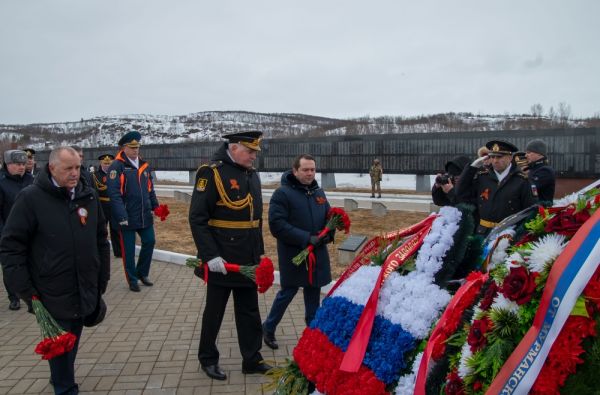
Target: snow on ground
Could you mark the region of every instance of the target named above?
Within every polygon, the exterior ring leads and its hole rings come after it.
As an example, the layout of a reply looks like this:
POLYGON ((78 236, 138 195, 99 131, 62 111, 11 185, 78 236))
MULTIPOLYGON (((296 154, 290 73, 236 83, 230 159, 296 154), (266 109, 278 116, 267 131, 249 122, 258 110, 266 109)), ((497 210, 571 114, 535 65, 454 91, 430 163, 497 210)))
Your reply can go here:
MULTIPOLYGON (((355 173, 336 173, 335 178, 337 187, 342 188, 370 188, 370 176, 366 173, 357 174, 355 173)), ((393 189, 416 190, 416 175, 388 174, 384 174, 382 182, 382 188, 393 189)), ((166 181, 189 182, 189 173, 186 171, 156 171, 157 178, 161 181, 166 181)), ((263 184, 274 184, 279 183, 282 173, 276 172, 260 172, 260 177, 263 184)), ((317 173, 316 178, 319 185, 321 181, 321 173, 317 173)), ((434 176, 431 176, 431 182, 433 183, 434 176)))

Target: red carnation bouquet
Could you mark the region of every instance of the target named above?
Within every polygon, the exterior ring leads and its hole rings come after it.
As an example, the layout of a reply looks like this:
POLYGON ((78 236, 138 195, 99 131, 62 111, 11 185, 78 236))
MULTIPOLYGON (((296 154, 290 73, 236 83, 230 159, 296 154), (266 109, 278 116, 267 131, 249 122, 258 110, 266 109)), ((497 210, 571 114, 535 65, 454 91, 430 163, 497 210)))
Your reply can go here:
POLYGON ((154 214, 158 217, 159 217, 161 221, 165 221, 168 216, 170 213, 168 206, 169 205, 164 204, 160 204, 159 206, 154 209, 154 214))
POLYGON ((43 339, 35 348, 35 352, 41 355, 43 360, 49 360, 53 358, 64 354, 72 350, 77 339, 75 335, 64 330, 49 313, 37 296, 32 296, 32 306, 38 323, 40 327, 43 339))
MULTIPOLYGON (((343 230, 346 234, 350 231, 351 222, 347 213, 342 208, 334 207, 329 210, 327 217, 327 222, 325 227, 321 230, 317 236, 320 241, 323 238, 332 230, 343 230)), ((314 258, 313 251, 315 246, 309 245, 291 260, 297 266, 308 260, 310 266, 310 260, 314 258)))
MULTIPOLYGON (((232 263, 225 263, 225 269, 229 272, 235 272, 240 273, 248 278, 257 284, 259 294, 260 293, 264 293, 273 285, 274 279, 274 268, 273 263, 269 257, 263 257, 258 265, 249 266, 232 263)), ((186 266, 193 268, 200 268, 204 270, 204 279, 206 283, 208 279, 208 266, 202 264, 201 260, 197 258, 188 258, 186 261, 186 266)))

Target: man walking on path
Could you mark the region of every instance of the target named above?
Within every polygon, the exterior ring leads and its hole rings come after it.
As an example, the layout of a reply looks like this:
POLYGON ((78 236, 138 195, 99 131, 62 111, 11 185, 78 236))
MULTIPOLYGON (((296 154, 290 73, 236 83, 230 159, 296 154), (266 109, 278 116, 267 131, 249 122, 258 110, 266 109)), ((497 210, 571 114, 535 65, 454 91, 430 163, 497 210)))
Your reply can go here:
POLYGON ((110 274, 110 261, 105 219, 96 192, 80 178, 80 159, 76 151, 69 147, 59 147, 50 153, 48 165, 40 171, 33 184, 22 190, 4 227, 0 245, 0 258, 4 271, 18 296, 29 303, 35 295, 63 329, 74 334, 77 339, 72 350, 49 360, 51 382, 56 394, 78 394, 78 386, 75 382, 75 368, 74 364, 83 327, 97 312, 97 307, 101 306, 101 296, 106 290, 110 274))
POLYGON ((377 191, 378 196, 376 197, 381 198, 381 185, 383 170, 381 165, 379 159, 374 159, 374 160, 369 172, 371 180, 371 187, 372 193, 371 198, 375 198, 375 194, 377 191))
POLYGON ((210 165, 203 165, 198 169, 189 214, 191 232, 198 251, 198 256, 208 270, 206 301, 203 316, 198 355, 202 370, 211 378, 218 380, 226 380, 227 376, 219 365, 219 352, 216 342, 229 297, 233 292, 235 321, 242 360, 242 373, 247 374, 257 373, 264 374, 273 367, 264 362, 260 351, 262 344, 261 322, 256 283, 239 273, 227 273, 225 262, 249 266, 258 264, 264 251, 262 232, 262 212, 263 208, 260 179, 253 165, 260 147, 262 133, 253 131, 222 136, 229 141, 223 144, 214 155, 210 165))
POLYGON ((333 241, 333 231, 319 241, 317 234, 325 227, 330 206, 324 192, 315 180, 316 168, 314 157, 304 153, 295 159, 291 169, 284 173, 281 180, 281 185, 272 195, 269 206, 269 223, 270 231, 277 240, 277 247, 281 286, 276 296, 268 316, 263 324, 263 339, 266 345, 273 349, 278 349, 275 333, 276 328, 300 287, 303 287, 306 326, 310 324, 315 315, 320 303, 320 289, 331 282, 330 262, 326 243, 333 241), (291 259, 309 245, 313 245, 316 259, 316 267, 310 283, 308 270, 304 264, 296 266, 291 259))
POLYGON ((122 258, 121 245, 118 226, 111 218, 110 198, 107 185, 108 181, 109 169, 114 159, 114 156, 110 154, 103 154, 98 157, 99 165, 97 169, 92 173, 93 185, 97 192, 100 200, 105 218, 109 225, 111 244, 114 256, 120 258, 122 258))
POLYGON ((121 148, 109 168, 108 187, 108 194, 110 199, 112 220, 116 222, 120 228, 121 249, 126 278, 130 291, 139 292, 138 278, 145 286, 152 286, 149 275, 155 241, 155 234, 153 224, 153 212, 159 205, 155 192, 149 164, 139 156, 141 134, 135 130, 124 135, 118 143, 121 148), (136 266, 135 259, 135 243, 136 233, 141 237, 141 247, 136 266))
MULTIPOLYGON (((24 151, 16 150, 6 150, 3 155, 4 161, 4 165, 0 171, 0 236, 16 199, 18 193, 25 187, 29 185, 33 182, 33 176, 26 172, 27 155, 24 151)), ((20 310, 20 302, 18 297, 7 280, 7 276, 4 274, 3 279, 4 285, 8 295, 9 301, 9 310, 20 310)))

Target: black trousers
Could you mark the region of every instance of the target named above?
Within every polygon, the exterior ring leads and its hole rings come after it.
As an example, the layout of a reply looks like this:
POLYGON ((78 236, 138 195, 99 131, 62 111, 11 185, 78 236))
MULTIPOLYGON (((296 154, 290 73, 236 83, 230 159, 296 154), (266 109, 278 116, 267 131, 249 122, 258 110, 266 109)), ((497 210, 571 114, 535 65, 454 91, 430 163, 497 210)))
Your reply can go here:
POLYGON ((242 363, 243 367, 251 368, 263 360, 260 350, 262 346, 262 330, 261 319, 258 304, 258 297, 256 288, 244 287, 235 288, 218 286, 207 284, 206 302, 202 320, 202 325, 198 355, 199 360, 202 366, 207 366, 217 364, 219 360, 219 353, 216 342, 230 294, 233 293, 234 305, 234 312, 239 346, 242 357, 242 363))
POLYGON ((7 292, 9 301, 19 300, 19 299, 16 294, 12 289, 7 281, 7 278, 3 271, 3 281, 6 291, 7 292))
POLYGON ((55 395, 70 394, 78 394, 78 386, 75 381, 75 369, 74 365, 78 349, 80 339, 83 327, 83 319, 77 319, 75 320, 57 320, 57 323, 65 330, 74 334, 77 338, 74 348, 69 352, 48 361, 50 367, 51 379, 54 389, 55 395))

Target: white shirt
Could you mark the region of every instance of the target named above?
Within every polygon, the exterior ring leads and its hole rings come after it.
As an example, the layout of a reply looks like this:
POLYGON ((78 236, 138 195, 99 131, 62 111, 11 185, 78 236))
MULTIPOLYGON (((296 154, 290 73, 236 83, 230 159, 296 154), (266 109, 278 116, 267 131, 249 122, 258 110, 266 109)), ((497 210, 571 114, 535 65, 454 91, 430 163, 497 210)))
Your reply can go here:
POLYGON ((508 175, 512 166, 512 164, 510 164, 503 172, 499 173, 495 170, 494 171, 497 176, 498 180, 498 183, 501 183, 504 178, 508 175))

